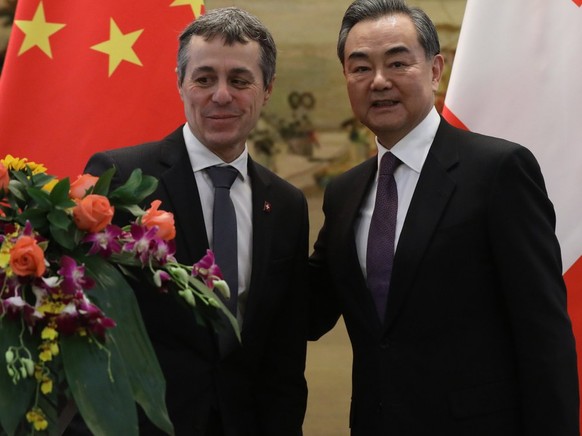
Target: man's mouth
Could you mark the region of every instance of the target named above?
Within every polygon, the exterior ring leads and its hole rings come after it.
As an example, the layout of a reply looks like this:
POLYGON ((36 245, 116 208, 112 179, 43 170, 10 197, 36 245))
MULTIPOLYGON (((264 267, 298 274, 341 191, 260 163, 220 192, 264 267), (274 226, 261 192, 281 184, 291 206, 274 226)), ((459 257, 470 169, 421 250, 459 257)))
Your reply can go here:
POLYGON ((373 102, 372 103, 372 107, 390 107, 394 106, 399 102, 395 100, 378 100, 373 102))

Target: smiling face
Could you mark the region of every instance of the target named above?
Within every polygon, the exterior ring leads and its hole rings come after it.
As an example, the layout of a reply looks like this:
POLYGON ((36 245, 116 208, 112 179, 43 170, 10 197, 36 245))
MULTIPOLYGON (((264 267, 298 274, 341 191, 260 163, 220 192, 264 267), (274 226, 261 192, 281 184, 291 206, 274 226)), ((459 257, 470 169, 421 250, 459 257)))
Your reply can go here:
POLYGON ((208 148, 226 162, 231 162, 243 152, 245 142, 250 132, 256 125, 263 107, 270 97, 273 85, 272 81, 265 89, 263 82, 263 76, 259 65, 260 57, 260 46, 255 40, 245 44, 235 43, 227 46, 222 39, 216 38, 206 41, 202 36, 193 35, 188 47, 189 58, 182 84, 178 84, 179 93, 184 104, 185 113, 189 127, 196 138, 208 148))
POLYGON ((380 142, 385 148, 390 148, 421 122, 434 105, 434 95, 439 85, 444 63, 441 54, 427 60, 423 47, 419 43, 416 29, 409 16, 398 14, 359 22, 351 29, 347 37, 345 47, 344 72, 347 82, 347 88, 353 112, 359 120, 377 135, 380 142))

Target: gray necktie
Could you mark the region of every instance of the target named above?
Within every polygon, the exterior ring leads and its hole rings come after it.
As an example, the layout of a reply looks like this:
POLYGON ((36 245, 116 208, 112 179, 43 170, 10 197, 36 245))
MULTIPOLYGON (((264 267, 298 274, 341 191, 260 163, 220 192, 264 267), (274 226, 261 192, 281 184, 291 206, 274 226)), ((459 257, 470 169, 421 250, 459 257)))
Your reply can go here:
POLYGON ((398 197, 396 185, 393 175, 394 171, 400 162, 392 153, 388 152, 382 158, 380 165, 376 199, 368 236, 366 269, 367 267, 367 282, 376 306, 379 318, 383 323, 385 314, 388 294, 390 285, 395 247, 395 237, 398 197))
POLYGON ((236 215, 233 203, 230 197, 230 189, 236 178, 239 173, 233 166, 215 166, 207 168, 207 172, 212 180, 215 190, 214 198, 213 221, 213 249, 217 265, 219 266, 228 285, 230 290, 230 299, 224 302, 234 316, 237 317, 238 277, 237 234, 237 226, 236 215))

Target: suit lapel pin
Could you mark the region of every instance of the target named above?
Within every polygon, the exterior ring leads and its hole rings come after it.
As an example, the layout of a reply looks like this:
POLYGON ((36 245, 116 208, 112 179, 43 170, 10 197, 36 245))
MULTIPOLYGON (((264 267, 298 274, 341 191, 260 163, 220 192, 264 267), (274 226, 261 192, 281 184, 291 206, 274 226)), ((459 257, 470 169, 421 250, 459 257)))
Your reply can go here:
POLYGON ((272 207, 270 202, 266 201, 265 200, 263 207, 263 211, 266 213, 270 213, 272 207))

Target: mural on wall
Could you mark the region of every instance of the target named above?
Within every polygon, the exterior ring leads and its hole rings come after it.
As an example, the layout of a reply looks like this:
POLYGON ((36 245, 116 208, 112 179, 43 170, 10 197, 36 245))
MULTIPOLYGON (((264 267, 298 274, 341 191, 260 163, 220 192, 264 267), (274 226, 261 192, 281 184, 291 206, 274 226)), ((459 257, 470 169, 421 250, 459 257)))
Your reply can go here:
MULTIPOLYGON (((325 186, 329 180, 375 153, 374 137, 366 128, 353 118, 345 90, 344 78, 335 51, 337 32, 343 13, 352 0, 297 0, 293 2, 274 0, 206 0, 206 6, 211 8, 235 5, 248 10, 259 17, 272 31, 278 47, 278 69, 274 93, 249 141, 253 158, 299 187, 325 186)), ((441 86, 436 96, 436 106, 440 111, 443 103, 458 36, 465 0, 411 0, 410 3, 423 7, 435 21, 441 40, 442 52, 447 61, 441 86)), ((14 15, 17 0, 0 0, 0 71, 14 15)))

